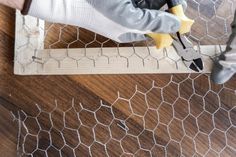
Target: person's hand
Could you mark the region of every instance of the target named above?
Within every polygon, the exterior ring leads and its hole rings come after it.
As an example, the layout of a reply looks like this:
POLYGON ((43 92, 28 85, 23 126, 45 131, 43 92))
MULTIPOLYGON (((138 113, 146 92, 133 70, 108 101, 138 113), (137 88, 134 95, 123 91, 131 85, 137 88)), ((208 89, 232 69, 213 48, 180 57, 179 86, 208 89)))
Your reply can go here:
MULTIPOLYGON (((166 0, 132 0, 132 1, 134 5, 134 6, 144 9, 153 9, 158 10, 162 7, 167 3, 166 0)), ((187 7, 187 4, 185 0, 178 0, 181 2, 184 9, 184 11, 187 7)))
POLYGON ((127 0, 32 0, 29 10, 28 14, 51 22, 61 23, 79 26, 87 29, 112 39, 118 42, 129 42, 136 41, 145 40, 146 38, 145 34, 152 33, 174 33, 178 31, 180 27, 180 20, 175 16, 166 12, 156 10, 163 6, 165 2, 162 0, 149 1, 150 6, 146 7, 151 9, 138 8, 140 7, 135 5, 135 1, 127 0))
POLYGON ((215 60, 211 75, 211 77, 212 81, 218 84, 222 84, 227 82, 232 77, 236 74, 236 12, 235 10, 234 20, 231 25, 232 29, 232 33, 227 43, 226 51, 223 53, 215 60))
POLYGON ((0 4, 2 4, 9 7, 20 10, 22 10, 24 4, 24 0, 0 0, 0 4))

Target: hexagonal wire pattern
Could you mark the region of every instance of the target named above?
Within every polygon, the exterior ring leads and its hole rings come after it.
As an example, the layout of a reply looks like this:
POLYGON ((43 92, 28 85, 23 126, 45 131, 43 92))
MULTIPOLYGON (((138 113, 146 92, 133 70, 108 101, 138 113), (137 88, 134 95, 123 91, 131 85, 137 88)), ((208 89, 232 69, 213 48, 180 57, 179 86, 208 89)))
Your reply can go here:
POLYGON ((68 156, 72 157, 79 156, 108 156, 112 157, 117 156, 150 156, 154 157, 159 156, 212 156, 231 157, 235 156, 236 150, 235 140, 236 132, 236 105, 227 99, 231 97, 235 103, 236 101, 235 85, 227 85, 217 86, 210 83, 209 76, 204 74, 198 75, 194 75, 188 74, 184 80, 177 77, 172 77, 166 83, 160 84, 153 83, 152 87, 144 93, 138 90, 138 86, 130 98, 122 98, 119 93, 117 99, 110 105, 106 105, 101 100, 100 105, 92 106, 73 101, 71 105, 67 105, 68 109, 62 110, 56 105, 60 102, 55 101, 55 108, 50 111, 45 111, 37 104, 38 111, 35 116, 29 115, 23 111, 18 112, 19 131, 18 142, 18 156, 26 155, 29 156, 68 156), (199 82, 204 81, 209 82, 200 87, 199 82))
MULTIPOLYGON (((23 16, 22 28, 18 31, 26 33, 24 41, 20 41, 20 44, 16 44, 16 58, 15 62, 17 67, 21 67, 24 74, 28 66, 35 67, 40 67, 41 72, 49 66, 49 67, 56 70, 61 69, 77 69, 82 66, 93 67, 99 67, 103 64, 108 68, 113 60, 121 59, 117 62, 122 62, 122 64, 129 68, 134 59, 139 62, 133 65, 139 65, 145 67, 145 65, 153 64, 153 68, 158 70, 163 61, 166 60, 171 64, 174 70, 183 66, 181 59, 177 54, 172 51, 170 53, 165 49, 161 52, 152 51, 150 48, 154 46, 153 41, 149 40, 142 42, 126 44, 120 44, 94 33, 88 31, 82 28, 59 24, 46 23, 44 29, 44 25, 38 19, 33 22, 28 22, 23 16), (38 41, 34 38, 39 34, 46 34, 40 38, 43 38, 38 41), (74 48, 82 48, 81 52, 77 50, 76 53, 70 50, 74 48), (122 47, 126 47, 130 47, 129 51, 122 52, 122 47), (97 48, 96 52, 94 51, 88 51, 88 48, 97 48), (104 49, 108 47, 116 48, 111 51, 104 49), (52 50, 59 49, 65 49, 57 53, 52 50), (134 49, 141 46, 145 48, 141 50, 134 49), (42 49, 46 49, 49 50, 42 53, 42 49), (29 54, 26 56, 23 54, 29 54)), ((186 12, 188 16, 196 21, 188 37, 193 40, 193 42, 199 45, 216 45, 225 44, 231 32, 230 24, 232 21, 235 8, 235 0, 217 0, 219 1, 210 0, 206 1, 188 0, 188 8, 186 12)), ((200 51, 203 56, 208 58, 217 55, 221 52, 217 49, 213 54, 207 54, 200 51)))
MULTIPOLYGON (((98 108, 94 109, 87 108, 84 104, 81 104, 72 100, 72 104, 67 111, 62 111, 55 101, 55 108, 51 111, 45 111, 38 105, 38 116, 31 116, 23 111, 19 111, 16 119, 19 123, 18 150, 18 156, 56 156, 123 156, 127 155, 144 156, 205 156, 235 156, 236 150, 235 142, 236 124, 235 116, 236 110, 235 105, 228 101, 228 96, 235 100, 235 87, 225 85, 217 87, 209 83, 209 76, 204 74, 194 77, 189 74, 185 80, 177 80, 172 76, 171 80, 163 86, 159 87, 153 83, 153 87, 148 90, 145 94, 136 88, 136 92, 128 99, 118 96, 111 106, 106 106, 102 101, 98 108), (208 86, 201 87, 198 83, 204 79, 208 86), (142 102, 142 108, 137 108, 135 104, 142 102), (56 122, 55 117, 61 117, 61 123, 56 122), (185 88, 190 88, 192 92, 185 93, 185 88), (134 127, 134 121, 141 125, 135 126, 134 127), (169 93, 172 97, 166 97, 169 93)), ((186 13, 196 21, 196 22, 189 37, 201 44, 224 44, 230 32, 229 24, 232 20, 233 10, 236 4, 235 0, 202 1, 196 0, 188 0, 189 8, 186 13), (198 29, 203 26, 207 29, 198 29)), ((55 24, 48 24, 46 27, 46 35, 44 41, 44 47, 51 49, 57 48, 92 47, 104 47, 112 45, 116 47, 127 46, 122 44, 120 45, 93 33, 84 30, 84 29, 55 24)), ((143 43, 135 43, 131 46, 143 45, 143 43)), ((146 43, 151 44, 148 40, 146 43)))
MULTIPOLYGON (((205 1, 201 0, 186 0, 188 4, 188 7, 186 11, 186 15, 190 18, 196 20, 189 35, 189 38, 202 45, 207 45, 214 44, 216 45, 221 44, 225 44, 231 32, 230 24, 233 20, 233 17, 236 6, 235 5, 235 0, 217 0, 219 1, 209 0, 205 1)), ((76 48, 105 47, 112 47, 141 46, 149 46, 154 45, 152 41, 141 42, 128 44, 120 44, 94 33, 88 31, 82 28, 65 25, 60 24, 46 23, 45 33, 45 48, 53 49, 54 48, 76 48)), ((162 10, 166 10, 165 6, 162 10)))

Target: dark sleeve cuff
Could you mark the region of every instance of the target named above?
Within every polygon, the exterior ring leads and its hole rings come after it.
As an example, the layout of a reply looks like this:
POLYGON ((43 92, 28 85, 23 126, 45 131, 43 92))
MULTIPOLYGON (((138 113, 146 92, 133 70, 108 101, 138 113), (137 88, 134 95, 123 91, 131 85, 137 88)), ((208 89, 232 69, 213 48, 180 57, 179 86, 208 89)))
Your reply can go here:
POLYGON ((33 0, 25 0, 25 2, 23 8, 21 12, 22 15, 27 15, 29 11, 32 1, 33 0))

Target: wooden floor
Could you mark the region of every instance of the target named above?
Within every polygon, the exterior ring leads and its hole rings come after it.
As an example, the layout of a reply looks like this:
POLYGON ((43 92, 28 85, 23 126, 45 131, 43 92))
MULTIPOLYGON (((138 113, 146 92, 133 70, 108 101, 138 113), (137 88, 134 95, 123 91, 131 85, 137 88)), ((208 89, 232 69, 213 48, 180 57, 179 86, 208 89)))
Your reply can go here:
POLYGON ((28 131, 22 130, 22 137, 28 135, 24 144, 25 152, 31 153, 35 156, 42 156, 46 153, 50 156, 60 156, 55 153, 61 153, 62 156, 73 156, 69 153, 74 153, 80 156, 116 156, 134 154, 137 156, 182 156, 213 156, 232 157, 236 155, 236 77, 222 87, 209 82, 209 75, 184 74, 174 75, 106 75, 80 76, 31 76, 23 77, 13 75, 14 35, 14 28, 15 12, 8 8, 0 6, 0 157, 16 156, 18 123, 13 121, 13 117, 10 110, 16 115, 21 114, 21 124, 25 124, 28 131), (43 151, 33 151, 37 140, 43 151), (49 134, 54 142, 47 148, 49 139, 49 134), (47 114, 41 114, 51 112, 52 122, 49 119, 47 114), (65 114, 65 119, 63 124, 63 114, 67 109, 69 114, 65 114), (68 110, 72 105, 74 101, 75 109, 68 110), (35 119, 39 120, 40 127, 35 123, 35 119), (57 132, 62 132, 63 141, 57 132), (53 112, 56 103, 59 107, 53 112), (39 111, 36 104, 44 111, 39 111), (28 118, 24 122, 23 118, 24 116, 28 118), (33 134, 38 136, 31 136, 33 134))

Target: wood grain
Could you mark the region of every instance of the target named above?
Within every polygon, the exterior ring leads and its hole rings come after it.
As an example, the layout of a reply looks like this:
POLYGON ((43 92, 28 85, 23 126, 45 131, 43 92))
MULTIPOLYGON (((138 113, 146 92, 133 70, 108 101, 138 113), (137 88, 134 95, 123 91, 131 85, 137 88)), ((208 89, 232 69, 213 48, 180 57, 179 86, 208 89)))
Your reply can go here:
POLYGON ((15 123, 14 124, 13 119, 10 114, 9 110, 8 110, 2 106, 2 103, 0 103, 0 127, 1 125, 0 134, 1 141, 0 144, 0 156, 16 156, 17 140, 17 123, 15 123))
MULTIPOLYGON (((130 113, 129 110, 124 110, 124 105, 117 104, 114 109, 118 114, 122 113, 122 117, 127 118, 127 123, 131 133, 136 135, 141 133, 138 138, 126 134, 124 130, 117 126, 120 121, 109 121, 111 111, 104 109, 99 111, 106 116, 99 116, 101 123, 110 124, 111 133, 114 139, 121 139, 125 137, 120 144, 113 140, 109 142, 108 153, 118 157, 122 153, 121 145, 128 152, 137 152, 136 155, 144 156, 148 156, 149 153, 139 149, 138 140, 141 146, 147 149, 151 148, 155 142, 154 139, 160 144, 164 145, 170 143, 165 147, 169 156, 175 156, 180 155, 180 145, 171 139, 179 141, 184 130, 189 137, 195 137, 196 145, 196 149, 192 146, 193 140, 185 136, 181 145, 185 156, 189 156, 193 154, 215 154, 212 151, 206 152, 208 141, 207 135, 214 144, 212 148, 219 149, 226 145, 224 135, 222 138, 221 133, 215 131, 210 135, 208 134, 212 127, 213 120, 214 118, 218 128, 224 132, 226 128, 230 128, 226 135, 230 146, 235 146, 234 139, 234 128, 231 123, 225 122, 235 122, 235 113, 233 109, 236 105, 235 92, 236 77, 224 86, 213 85, 209 81, 209 76, 192 74, 190 76, 185 74, 171 75, 96 75, 74 76, 31 76, 23 77, 13 75, 14 32, 14 11, 0 5, 0 91, 0 135, 1 139, 0 156, 15 156, 16 152, 16 135, 17 127, 11 120, 10 111, 16 112, 22 110, 29 115, 34 116, 38 115, 38 110, 35 104, 39 104, 44 111, 51 111, 55 106, 55 99, 57 100, 59 109, 53 113, 53 120, 56 126, 59 130, 63 128, 62 119, 62 113, 71 107, 71 102, 74 97, 77 110, 83 112, 79 117, 83 125, 80 126, 79 132, 81 136, 81 140, 88 145, 94 141, 93 131, 91 127, 95 126, 96 122, 90 112, 86 112, 79 107, 80 101, 87 110, 93 111, 100 107, 100 99, 106 105, 110 107, 114 102, 117 97, 118 90, 121 97, 130 100, 137 88, 142 94, 147 92, 153 87, 153 80, 157 89, 146 95, 148 100, 146 100, 152 104, 148 111, 148 116, 144 117, 145 127, 141 116, 135 116, 129 117, 130 113), (183 122, 184 129, 180 126, 180 120, 173 118, 173 114, 179 110, 178 104, 174 100, 179 97, 176 93, 179 88, 175 86, 181 86, 180 94, 187 99, 189 93, 194 95, 189 99, 190 103, 190 112, 192 116, 188 115, 183 122), (222 107, 216 112, 215 116, 211 116, 201 104, 201 102, 207 102, 215 96, 204 97, 210 90, 217 92, 218 102, 222 107), (147 131, 141 132, 146 127, 152 129, 156 128, 154 132, 147 131), (203 133, 196 131, 197 123, 199 124, 203 133), (225 110, 229 113, 230 117, 225 115, 225 110), (159 117, 159 124, 157 124, 156 117, 159 117), (164 98, 160 93, 163 89, 164 98), (190 78, 185 80, 186 76, 190 78), (169 124, 168 127, 163 124, 169 124), (172 130, 168 133, 168 129, 172 130)), ((139 94, 132 100, 136 113, 142 115, 145 108, 143 101, 143 95, 139 94)), ((91 146, 92 154, 100 156, 104 156, 104 146, 96 142, 91 146)), ((104 142, 108 138, 106 132, 106 128, 97 127, 98 141, 104 142)), ((60 148, 63 142, 59 136, 59 133, 54 129, 51 134, 55 136, 55 144, 60 148)), ((235 151, 227 145, 222 152, 222 156, 234 156, 235 151)), ((155 145, 151 151, 152 155, 165 153, 160 145, 155 145)), ((88 148, 81 144, 76 150, 77 153, 87 155, 89 154, 88 148)), ((75 118, 72 111, 68 116, 70 127, 76 127, 75 118)), ((50 127, 48 122, 47 115, 42 115, 41 120, 42 126, 46 129, 50 127)), ((46 146, 48 139, 46 135, 41 135, 42 146, 46 146)), ((32 119, 28 125, 34 132, 37 128, 32 119)), ((62 152, 66 155, 70 157, 71 149, 65 147, 62 152)), ((35 143, 33 138, 27 143, 29 151, 35 143)), ((50 148, 48 151, 51 156, 56 156, 57 151, 50 148)), ((176 116, 182 118, 186 116, 185 112, 178 112, 176 116)), ((68 142, 71 145, 75 145, 76 138, 68 142)), ((46 155, 39 151, 37 155, 40 156, 46 155)), ((71 140, 72 133, 66 133, 71 140)), ((216 105, 217 103, 209 103, 209 105, 216 105)))

